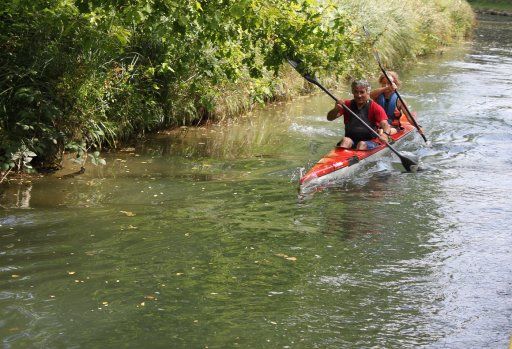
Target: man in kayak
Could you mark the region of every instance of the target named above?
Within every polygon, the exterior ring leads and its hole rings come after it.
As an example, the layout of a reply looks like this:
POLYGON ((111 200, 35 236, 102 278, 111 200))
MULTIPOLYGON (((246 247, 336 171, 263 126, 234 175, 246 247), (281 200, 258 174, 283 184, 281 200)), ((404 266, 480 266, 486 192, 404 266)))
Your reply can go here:
POLYGON ((370 98, 370 85, 367 80, 355 80, 352 85, 353 100, 338 101, 333 109, 328 112, 327 119, 330 121, 334 120, 341 116, 344 116, 345 132, 345 136, 338 144, 340 147, 348 149, 355 148, 358 150, 371 150, 380 144, 372 140, 376 136, 365 127, 360 121, 348 112, 344 110, 343 105, 344 104, 363 120, 368 125, 373 128, 380 134, 379 139, 383 142, 387 142, 390 131, 390 126, 384 109, 370 98))
POLYGON ((397 127, 401 127, 399 122, 402 112, 402 106, 397 94, 395 91, 400 85, 397 72, 391 71, 387 71, 387 74, 392 81, 391 85, 383 73, 378 80, 380 87, 371 91, 370 97, 380 105, 385 111, 388 119, 388 123, 391 125, 390 134, 395 134, 397 131, 397 127))

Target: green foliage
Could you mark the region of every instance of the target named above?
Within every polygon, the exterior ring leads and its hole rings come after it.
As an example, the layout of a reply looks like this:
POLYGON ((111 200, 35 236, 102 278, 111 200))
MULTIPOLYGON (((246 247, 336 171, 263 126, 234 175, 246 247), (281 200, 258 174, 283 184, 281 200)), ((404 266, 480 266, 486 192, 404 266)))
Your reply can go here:
MULTIPOLYGON (((304 68, 317 72, 328 71, 342 76, 362 73, 362 66, 357 59, 368 53, 368 43, 356 34, 361 21, 357 20, 357 2, 329 0, 208 0, 186 1, 164 0, 8 0, 0 3, 0 60, 2 67, 0 75, 0 167, 12 169, 28 169, 29 159, 37 166, 57 166, 64 150, 77 152, 79 162, 90 158, 93 163, 102 163, 96 154, 105 145, 112 147, 131 137, 164 127, 193 124, 231 112, 229 106, 222 106, 228 90, 246 97, 246 104, 240 103, 241 109, 270 100, 280 93, 279 74, 287 57, 302 61, 304 68)), ((443 41, 434 32, 422 36, 428 45, 436 45, 443 41)))
POLYGON ((32 159, 38 155, 29 150, 27 146, 23 144, 19 147, 13 148, 6 148, 3 153, 3 155, 0 155, 0 170, 5 172, 14 169, 24 170, 26 172, 32 172, 33 170, 31 163, 32 159))

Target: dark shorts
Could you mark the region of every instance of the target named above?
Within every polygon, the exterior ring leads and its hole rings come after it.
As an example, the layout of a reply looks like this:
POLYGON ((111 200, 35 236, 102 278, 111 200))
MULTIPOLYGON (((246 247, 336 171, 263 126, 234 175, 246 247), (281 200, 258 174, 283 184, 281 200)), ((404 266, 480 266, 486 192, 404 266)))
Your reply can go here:
MULTIPOLYGON (((367 141, 361 141, 364 142, 366 144, 367 148, 367 150, 371 150, 375 148, 380 145, 379 143, 369 140, 365 140, 367 141)), ((358 140, 353 142, 355 143, 352 145, 353 150, 354 149, 358 146, 356 145, 362 140, 358 140)))
MULTIPOLYGON (((367 150, 371 150, 375 148, 380 145, 379 143, 369 140, 363 141, 365 144, 366 142, 367 150)), ((346 136, 352 139, 353 141, 352 149, 356 149, 357 145, 361 140, 352 138, 350 136, 346 136)), ((336 146, 340 146, 343 139, 336 144, 336 146)))
POLYGON ((379 147, 379 144, 375 142, 371 141, 363 141, 366 143, 368 151, 369 150, 371 150, 377 147, 378 145, 379 147))

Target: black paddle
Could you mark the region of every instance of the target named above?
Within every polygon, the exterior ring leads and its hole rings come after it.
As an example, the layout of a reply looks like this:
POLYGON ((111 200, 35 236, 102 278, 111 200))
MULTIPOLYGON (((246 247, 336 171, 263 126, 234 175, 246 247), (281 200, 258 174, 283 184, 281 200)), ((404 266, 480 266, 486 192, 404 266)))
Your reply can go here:
MULTIPOLYGON (((410 123, 411 121, 419 133, 426 143, 428 143, 427 139, 424 134, 421 128, 417 123, 415 119, 412 115, 404 101, 398 91, 395 88, 395 92, 406 112, 406 115, 410 123)), ((386 71, 383 67, 378 52, 375 48, 376 47, 372 47, 373 53, 375 58, 379 65, 380 69, 390 84, 393 85, 393 82, 388 75, 386 71)), ((363 28, 368 38, 370 38, 370 34, 364 25, 363 28)))
MULTIPOLYGON (((337 102, 339 101, 332 93, 320 84, 317 79, 308 74, 302 74, 298 69, 298 63, 292 60, 288 59, 289 64, 300 74, 309 82, 314 84, 320 88, 326 93, 333 99, 337 102)), ((404 167, 408 172, 415 171, 417 168, 418 164, 412 160, 402 155, 395 149, 389 143, 385 142, 385 145, 390 149, 400 158, 401 162, 404 167)), ((358 120, 370 131, 377 137, 380 135, 370 126, 365 122, 356 114, 349 108, 345 104, 341 104, 343 108, 358 120)))

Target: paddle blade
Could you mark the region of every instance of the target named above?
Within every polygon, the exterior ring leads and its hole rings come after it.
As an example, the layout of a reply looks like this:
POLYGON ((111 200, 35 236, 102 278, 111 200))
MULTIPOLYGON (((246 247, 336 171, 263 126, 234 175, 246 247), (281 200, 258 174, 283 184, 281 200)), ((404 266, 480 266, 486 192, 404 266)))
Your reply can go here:
POLYGON ((312 76, 308 73, 303 73, 303 72, 300 66, 300 62, 287 58, 288 63, 300 74, 309 82, 310 82, 318 86, 319 82, 312 76))
POLYGON ((418 168, 418 163, 402 155, 399 155, 401 162, 405 169, 409 172, 417 172, 418 168))
POLYGON ((299 63, 293 60, 289 59, 287 59, 288 63, 296 70, 298 70, 299 63))
POLYGON ((314 84, 318 86, 320 86, 320 84, 317 79, 313 77, 309 74, 304 74, 303 77, 309 82, 314 84))

